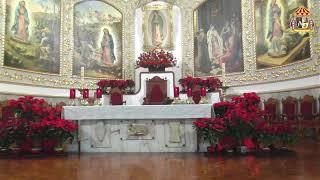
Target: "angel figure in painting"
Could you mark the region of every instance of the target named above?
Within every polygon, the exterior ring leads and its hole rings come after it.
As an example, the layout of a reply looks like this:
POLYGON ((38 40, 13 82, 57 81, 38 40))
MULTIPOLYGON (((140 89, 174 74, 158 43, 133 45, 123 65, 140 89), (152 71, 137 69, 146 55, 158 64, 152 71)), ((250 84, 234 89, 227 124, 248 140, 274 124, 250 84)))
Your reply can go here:
POLYGON ((218 33, 214 26, 211 23, 210 28, 207 33, 208 52, 209 54, 210 61, 216 64, 220 63, 219 62, 218 59, 223 53, 223 41, 221 37, 218 33))
POLYGON ((268 50, 268 55, 274 57, 279 57, 283 56, 287 54, 285 44, 283 40, 283 34, 281 18, 281 9, 277 3, 277 0, 272 0, 271 6, 269 10, 269 30, 267 36, 267 38, 271 43, 268 50))
POLYGON ((103 31, 104 33, 101 44, 102 52, 102 61, 104 65, 108 66, 112 66, 114 62, 116 59, 114 53, 114 42, 112 37, 107 28, 104 28, 103 31))
POLYGON ((158 11, 154 11, 154 15, 152 19, 152 44, 155 46, 161 46, 161 45, 163 42, 164 37, 163 32, 163 25, 164 25, 162 17, 159 15, 158 11))
POLYGON ((29 23, 29 18, 27 8, 26 10, 26 5, 25 1, 20 1, 15 11, 14 23, 12 27, 12 30, 14 33, 15 38, 25 42, 28 40, 29 34, 28 28, 30 21, 29 23))

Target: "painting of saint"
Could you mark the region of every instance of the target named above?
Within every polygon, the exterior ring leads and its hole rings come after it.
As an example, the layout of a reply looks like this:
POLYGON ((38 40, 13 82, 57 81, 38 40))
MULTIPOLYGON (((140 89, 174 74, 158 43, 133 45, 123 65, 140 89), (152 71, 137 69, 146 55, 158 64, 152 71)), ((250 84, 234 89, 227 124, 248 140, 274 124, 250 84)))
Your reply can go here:
POLYGON ((6 23, 4 59, 4 65, 7 67, 16 68, 30 71, 48 73, 52 73, 59 74, 60 64, 60 0, 31 0, 27 1, 23 0, 11 0, 7 1, 6 14, 6 23))
POLYGON ((164 38, 163 32, 163 28, 164 26, 163 21, 161 17, 158 12, 159 11, 154 11, 154 14, 152 20, 152 44, 155 46, 161 46, 163 42, 163 36, 164 38))
POLYGON ((172 50, 173 45, 172 40, 172 36, 173 32, 172 27, 172 5, 162 2, 158 4, 160 2, 153 2, 148 4, 143 7, 143 15, 144 19, 143 26, 143 44, 144 50, 148 51, 150 50, 157 49, 172 50))
POLYGON ((224 62, 226 66, 226 72, 231 73, 243 71, 242 42, 241 21, 241 12, 239 9, 241 1, 236 0, 226 1, 218 0, 216 1, 207 1, 200 5, 194 12, 194 27, 196 32, 194 41, 195 49, 194 57, 195 61, 195 76, 209 76, 221 74, 221 66, 224 62), (232 7, 226 12, 223 11, 223 7, 232 7))
POLYGON ((104 64, 111 67, 113 64, 115 60, 114 49, 114 44, 113 39, 110 33, 109 34, 109 30, 105 28, 103 31, 104 33, 103 38, 101 43, 102 53, 102 60, 104 64))
POLYGON ((29 36, 28 25, 29 27, 29 22, 28 11, 26 7, 25 1, 20 1, 16 9, 15 14, 14 24, 12 27, 15 37, 23 41, 27 41, 29 36))
POLYGON ((74 32, 74 52, 73 75, 81 75, 81 67, 84 67, 85 71, 85 76, 89 77, 98 78, 118 79, 122 78, 122 14, 112 6, 104 2, 96 0, 97 1, 83 1, 75 5, 74 32))
MULTIPOLYGON (((310 57, 310 38, 308 33, 302 32, 297 32, 291 31, 290 25, 292 16, 296 9, 302 6, 307 7, 307 0, 298 0, 300 1, 292 0, 287 1, 279 0, 271 0, 265 1, 255 0, 255 18, 256 30, 257 42, 256 40, 257 68, 260 69, 281 66, 306 59, 310 57)), ((303 20, 301 17, 297 22, 299 22, 295 25, 302 28, 303 20)))

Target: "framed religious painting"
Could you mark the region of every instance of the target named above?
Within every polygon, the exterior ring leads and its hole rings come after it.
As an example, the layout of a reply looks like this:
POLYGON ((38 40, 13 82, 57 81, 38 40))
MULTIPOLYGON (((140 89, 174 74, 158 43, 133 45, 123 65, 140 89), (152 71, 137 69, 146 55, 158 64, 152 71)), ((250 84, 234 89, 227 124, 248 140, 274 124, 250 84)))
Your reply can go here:
POLYGON ((59 74, 60 67, 60 0, 7 0, 6 3, 5 37, 4 48, 4 66, 6 67, 29 71, 44 73, 50 73, 59 74))
MULTIPOLYGON (((302 7, 308 8, 308 0, 255 0, 255 20, 256 42, 256 59, 257 69, 261 69, 284 66, 289 64, 307 59, 311 57, 310 48, 310 37, 309 32, 297 31, 293 31, 290 25, 292 18, 295 16, 296 10, 302 7)), ((308 19, 300 17, 303 20, 308 19)), ((300 25, 298 22, 297 27, 300 25)))
POLYGON ((91 1, 82 1, 76 4, 74 8, 74 50, 73 73, 75 75, 80 75, 82 66, 85 70, 85 76, 95 78, 122 79, 122 37, 123 17, 120 11, 105 2, 96 0, 91 1))
POLYGON ((219 75, 222 71, 221 64, 225 62, 226 72, 229 73, 243 72, 244 68, 242 45, 242 40, 241 4, 241 0, 208 0, 198 6, 194 12, 194 50, 194 73, 197 77, 219 75))
POLYGON ((163 3, 159 4, 155 3, 149 3, 142 8, 143 14, 143 47, 145 51, 148 51, 156 49, 172 50, 173 48, 173 39, 172 41, 173 31, 172 27, 173 22, 172 21, 173 7, 171 4, 167 3, 163 3))

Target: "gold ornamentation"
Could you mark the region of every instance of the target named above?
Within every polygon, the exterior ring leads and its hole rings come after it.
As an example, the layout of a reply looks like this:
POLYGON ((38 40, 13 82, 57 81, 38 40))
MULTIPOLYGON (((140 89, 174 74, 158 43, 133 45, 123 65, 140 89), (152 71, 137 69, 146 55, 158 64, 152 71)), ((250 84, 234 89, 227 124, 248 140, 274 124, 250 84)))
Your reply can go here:
MULTIPOLYGON (((315 0, 309 0, 308 3, 313 14, 313 19, 315 20, 316 30, 311 33, 311 58, 301 61, 282 66, 267 69, 257 70, 256 66, 255 37, 256 37, 255 30, 254 5, 254 0, 242 0, 241 4, 242 18, 242 33, 243 47, 244 69, 244 73, 233 73, 227 74, 226 79, 228 86, 237 86, 271 82, 302 78, 319 74, 320 70, 319 64, 320 54, 320 46, 318 42, 320 42, 319 34, 320 20, 319 22, 320 12, 316 10, 320 8, 320 3, 315 0)), ((188 46, 192 47, 192 51, 189 51, 188 47, 184 47, 183 48, 183 54, 187 55, 186 51, 193 52, 192 53, 191 58, 187 56, 183 56, 183 76, 189 75, 193 75, 194 67, 193 44, 188 46)), ((190 30, 189 33, 193 29, 188 22, 193 21, 192 14, 181 14, 187 22, 182 22, 183 27, 190 30)), ((192 9, 195 10, 203 3, 208 0, 198 0, 192 2, 192 9)), ((183 42, 187 42, 188 37, 184 37, 183 42)), ((188 12, 185 9, 183 13, 188 12)), ((194 32, 193 35, 192 42, 194 37, 194 32)), ((185 32, 184 28, 182 32, 185 32)))
POLYGON ((149 131, 147 126, 143 124, 130 124, 128 128, 128 135, 131 136, 145 136, 149 134, 149 131))
MULTIPOLYGON (((227 74, 226 79, 228 86, 236 86, 279 81, 300 78, 319 74, 320 70, 320 39, 319 34, 320 20, 320 2, 317 0, 308 0, 315 24, 315 31, 310 33, 311 39, 311 58, 284 66, 259 70, 256 69, 255 37, 254 6, 254 0, 241 0, 242 22, 242 33, 244 65, 244 72, 227 74)), ((80 88, 81 77, 72 75, 73 51, 73 32, 74 4, 83 0, 61 0, 61 19, 60 64, 60 74, 48 74, 25 71, 9 68, 3 66, 4 50, 4 44, 6 8, 6 0, 0 0, 0 13, 1 17, 0 40, 0 81, 19 84, 24 84, 57 88, 80 88)), ((123 15, 123 79, 134 79, 135 75, 135 10, 148 3, 153 2, 153 0, 101 0, 117 8, 123 15)), ((163 0, 166 2, 176 5, 180 8, 182 53, 182 76, 194 75, 194 48, 193 41, 194 37, 193 18, 193 13, 205 0, 163 0)), ((98 80, 93 78, 85 78, 85 86, 90 89, 94 89, 98 80)))

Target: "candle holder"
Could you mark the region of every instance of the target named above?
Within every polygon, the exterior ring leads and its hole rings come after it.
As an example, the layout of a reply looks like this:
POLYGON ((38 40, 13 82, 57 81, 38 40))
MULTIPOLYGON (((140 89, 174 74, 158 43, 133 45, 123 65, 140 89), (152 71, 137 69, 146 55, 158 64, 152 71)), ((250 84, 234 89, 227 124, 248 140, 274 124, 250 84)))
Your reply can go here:
POLYGON ((88 89, 77 89, 80 91, 81 97, 78 98, 79 104, 82 106, 88 106, 89 105, 88 98, 89 94, 88 89), (84 94, 85 93, 87 93, 87 95, 85 95, 86 96, 84 99, 84 94), (84 92, 85 90, 87 92, 84 92))
POLYGON ((221 93, 221 99, 220 97, 221 101, 226 101, 226 92, 229 87, 227 86, 222 86, 221 89, 222 90, 221 93))
POLYGON ((71 99, 69 103, 69 106, 77 106, 76 100, 75 99, 71 99))
POLYGON ((185 102, 187 104, 195 104, 192 98, 193 97, 188 97, 185 102))
POLYGON ((174 99, 172 103, 173 104, 182 104, 182 102, 180 98, 178 97, 174 97, 174 99))
POLYGON ((102 106, 103 105, 102 100, 101 98, 96 98, 94 102, 94 105, 97 106, 102 106))
POLYGON ((209 104, 208 98, 205 96, 201 96, 201 101, 200 99, 199 104, 209 104))
POLYGON ((79 102, 81 106, 88 106, 89 104, 88 99, 86 98, 81 98, 83 97, 79 98, 79 102))
POLYGON ((76 96, 76 89, 72 89, 74 88, 70 89, 70 96, 69 94, 70 102, 68 104, 71 106, 76 106, 76 100, 75 102, 76 96))
POLYGON ((180 94, 179 87, 174 87, 174 99, 172 103, 173 104, 182 104, 182 102, 179 96, 180 94))

